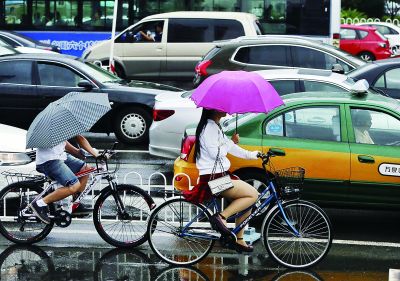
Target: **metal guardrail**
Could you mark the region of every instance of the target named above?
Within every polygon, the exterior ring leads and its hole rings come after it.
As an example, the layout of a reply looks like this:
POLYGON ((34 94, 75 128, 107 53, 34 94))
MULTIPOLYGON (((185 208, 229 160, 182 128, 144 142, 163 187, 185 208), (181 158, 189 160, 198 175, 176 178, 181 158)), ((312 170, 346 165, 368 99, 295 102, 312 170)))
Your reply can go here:
MULTIPOLYGON (((341 23, 344 24, 350 24, 365 23, 382 22, 379 18, 341 18, 341 23)), ((400 26, 400 21, 397 19, 387 19, 383 22, 390 23, 391 23, 395 25, 400 26)))

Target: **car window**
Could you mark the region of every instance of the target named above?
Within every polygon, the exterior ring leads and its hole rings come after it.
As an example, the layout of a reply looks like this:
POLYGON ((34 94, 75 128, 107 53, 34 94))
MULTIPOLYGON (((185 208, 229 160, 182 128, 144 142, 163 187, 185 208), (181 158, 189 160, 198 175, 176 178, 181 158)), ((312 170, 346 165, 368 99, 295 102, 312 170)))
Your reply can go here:
POLYGON ((234 60, 239 62, 252 64, 263 65, 286 66, 291 66, 289 56, 290 58, 290 50, 288 46, 271 45, 267 46, 252 46, 240 48, 235 56, 234 60))
POLYGON ((242 24, 239 21, 235 20, 215 19, 213 20, 214 24, 214 40, 224 40, 236 38, 242 36, 246 35, 245 34, 242 24))
POLYGON ((210 42, 214 41, 214 35, 213 24, 212 19, 169 19, 168 30, 168 42, 171 43, 197 42, 210 42))
POLYGON ((302 47, 296 46, 292 46, 293 60, 293 66, 296 67, 307 68, 322 69, 326 69, 331 70, 332 66, 332 61, 327 54, 318 50, 302 47))
POLYGON ((341 141, 339 107, 333 106, 321 107, 309 107, 292 110, 271 120, 266 124, 265 131, 267 135, 281 136, 289 138, 296 138, 313 140, 332 141, 341 141))
POLYGON ((391 34, 391 32, 389 28, 385 26, 377 25, 371 25, 375 28, 382 34, 384 35, 389 34, 391 34))
POLYGON ((32 85, 32 62, 28 61, 4 61, 0 63, 0 83, 4 83, 23 84, 32 85))
POLYGON ((399 32, 392 28, 389 28, 388 26, 389 31, 390 29, 390 34, 394 35, 398 35, 399 33, 399 32))
POLYGON ((319 91, 338 92, 342 92, 346 91, 346 90, 336 85, 331 84, 323 82, 311 81, 304 81, 304 89, 306 92, 309 91, 319 91))
POLYGON ((148 43, 161 42, 162 40, 164 24, 164 21, 147 21, 132 28, 126 31, 116 38, 115 41, 117 43, 137 43, 135 42, 144 43, 148 43), (145 33, 146 37, 142 35, 145 33))
POLYGON ((344 28, 340 29, 340 39, 343 40, 355 40, 357 37, 356 31, 352 29, 351 29, 344 28))
POLYGON ((386 145, 393 145, 400 146, 400 120, 387 113, 373 110, 362 109, 356 108, 351 108, 351 113, 353 129, 356 144, 357 143, 365 144, 386 145))
POLYGON ((381 76, 378 78, 374 85, 376 87, 378 87, 390 89, 400 89, 400 68, 395 68, 386 72, 381 76))
POLYGON ((298 80, 280 80, 278 81, 270 81, 270 82, 280 96, 296 92, 296 81, 298 80))
POLYGON ((360 39, 364 39, 368 34, 368 32, 363 30, 359 30, 358 32, 359 32, 360 39))
POLYGON ((40 80, 40 85, 54 86, 76 87, 78 83, 83 77, 78 75, 70 69, 66 67, 59 65, 47 63, 43 63, 39 62, 38 65, 38 69, 40 80))

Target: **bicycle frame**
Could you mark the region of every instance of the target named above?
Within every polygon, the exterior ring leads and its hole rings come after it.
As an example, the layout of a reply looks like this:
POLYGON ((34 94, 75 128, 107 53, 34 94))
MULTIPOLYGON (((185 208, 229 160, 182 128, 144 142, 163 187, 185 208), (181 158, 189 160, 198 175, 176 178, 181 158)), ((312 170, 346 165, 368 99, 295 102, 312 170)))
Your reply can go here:
MULTIPOLYGON (((272 202, 275 202, 279 209, 282 215, 284 220, 290 228, 294 235, 300 238, 300 233, 294 228, 292 224, 288 219, 283 208, 282 203, 278 195, 275 187, 273 182, 270 179, 267 187, 259 196, 256 202, 252 205, 246 209, 226 219, 228 220, 233 219, 240 217, 245 213, 252 209, 256 206, 267 193, 270 192, 270 195, 245 219, 237 226, 231 231, 236 234, 240 231, 257 215, 263 212, 262 210, 266 207, 272 202)), ((212 239, 216 240, 220 238, 212 235, 195 234, 185 233, 188 228, 202 215, 204 215, 204 210, 193 219, 189 222, 183 227, 181 235, 184 236, 201 238, 208 239, 212 239)), ((214 196, 211 201, 208 205, 202 205, 207 209, 213 210, 215 209, 218 214, 221 210, 221 208, 214 196)), ((264 159, 262 164, 265 171, 267 172, 266 165, 268 162, 269 158, 265 161, 264 159)))

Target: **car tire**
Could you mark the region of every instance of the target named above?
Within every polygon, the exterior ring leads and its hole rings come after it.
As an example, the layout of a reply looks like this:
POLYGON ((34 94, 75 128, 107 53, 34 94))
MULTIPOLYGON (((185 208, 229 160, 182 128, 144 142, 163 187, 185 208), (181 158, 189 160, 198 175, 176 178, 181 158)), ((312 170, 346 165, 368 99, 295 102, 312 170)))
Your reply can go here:
POLYGON ((126 75, 123 68, 120 64, 116 64, 115 67, 115 69, 116 75, 122 79, 126 79, 126 75))
POLYGON ((114 132, 120 142, 127 144, 131 144, 142 143, 148 141, 149 134, 149 130, 151 123, 152 119, 150 113, 145 108, 137 107, 129 107, 117 111, 119 112, 115 115, 113 124, 114 126, 114 132))
POLYGON ((375 56, 371 53, 366 51, 364 52, 362 52, 357 56, 361 59, 367 62, 373 61, 375 60, 375 56))

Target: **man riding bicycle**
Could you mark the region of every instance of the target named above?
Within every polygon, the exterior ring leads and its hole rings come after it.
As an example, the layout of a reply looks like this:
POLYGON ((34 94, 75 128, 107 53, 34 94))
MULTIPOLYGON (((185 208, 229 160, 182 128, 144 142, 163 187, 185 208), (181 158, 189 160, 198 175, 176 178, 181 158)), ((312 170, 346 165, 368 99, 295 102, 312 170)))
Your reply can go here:
MULTIPOLYGON (((81 150, 75 147, 67 141, 65 141, 53 147, 49 148, 38 148, 36 151, 36 170, 41 173, 42 173, 61 184, 63 187, 59 188, 42 198, 33 202, 30 206, 32 210, 38 218, 46 224, 50 224, 50 219, 48 215, 48 210, 47 205, 53 202, 59 201, 70 196, 83 191, 88 180, 88 174, 79 178, 75 175, 76 173, 87 170, 89 168, 84 161, 73 156, 82 157, 81 150)), ((77 144, 86 151, 95 157, 99 155, 96 149, 93 148, 85 137, 78 135, 76 138, 77 144)))

